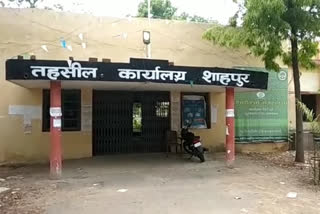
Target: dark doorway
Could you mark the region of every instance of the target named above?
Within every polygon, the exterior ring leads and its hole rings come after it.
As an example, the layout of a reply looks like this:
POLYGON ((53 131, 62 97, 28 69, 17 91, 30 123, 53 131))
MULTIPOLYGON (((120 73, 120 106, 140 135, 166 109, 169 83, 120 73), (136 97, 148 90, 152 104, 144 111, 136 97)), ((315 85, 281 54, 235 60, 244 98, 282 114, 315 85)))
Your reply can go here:
POLYGON ((163 138, 166 130, 170 129, 170 109, 169 92, 133 92, 111 91, 98 91, 96 89, 93 93, 93 155, 101 155, 115 153, 133 153, 156 152, 165 152, 165 146, 163 138))
MULTIPOLYGON (((312 110, 314 114, 314 118, 313 118, 314 120, 318 113, 317 110, 317 95, 311 94, 304 94, 302 95, 301 96, 302 102, 311 110, 312 110)), ((307 119, 305 115, 303 115, 303 121, 306 122, 307 122, 307 119)))

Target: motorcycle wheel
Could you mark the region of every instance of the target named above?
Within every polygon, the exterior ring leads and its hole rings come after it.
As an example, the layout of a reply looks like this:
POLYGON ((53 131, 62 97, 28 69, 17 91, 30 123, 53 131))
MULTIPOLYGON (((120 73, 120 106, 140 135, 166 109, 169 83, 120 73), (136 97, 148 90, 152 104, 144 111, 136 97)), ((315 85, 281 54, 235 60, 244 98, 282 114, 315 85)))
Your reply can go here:
POLYGON ((205 162, 204 154, 200 152, 198 152, 197 156, 198 156, 201 162, 205 162))
POLYGON ((192 155, 193 153, 194 155, 194 153, 186 143, 183 143, 183 147, 186 152, 192 155))

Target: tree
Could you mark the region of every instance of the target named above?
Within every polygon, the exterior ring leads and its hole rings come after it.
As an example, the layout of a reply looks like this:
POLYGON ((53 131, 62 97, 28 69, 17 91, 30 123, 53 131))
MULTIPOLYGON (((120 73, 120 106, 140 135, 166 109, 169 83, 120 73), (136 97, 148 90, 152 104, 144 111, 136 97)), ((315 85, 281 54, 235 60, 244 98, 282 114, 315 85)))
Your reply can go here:
POLYGON ((54 10, 54 9, 59 11, 63 11, 64 9, 62 5, 60 4, 55 4, 51 7, 49 6, 45 6, 44 9, 49 10, 54 10))
MULTIPOLYGON (((150 4, 151 13, 153 18, 172 19, 172 18, 175 14, 177 10, 177 8, 172 6, 170 0, 152 0, 150 4)), ((144 0, 144 2, 141 2, 138 7, 138 17, 148 17, 148 0, 144 0)))
MULTIPOLYGON (((191 15, 183 11, 180 15, 176 16, 177 8, 172 6, 170 0, 151 0, 150 4, 151 12, 153 18, 167 19, 182 20, 188 20, 193 22, 197 22, 206 23, 212 22, 212 20, 207 19, 203 17, 196 15, 191 16, 191 15)), ((139 4, 138 9, 138 13, 137 17, 148 17, 148 0, 145 0, 139 4)))
POLYGON ((10 0, 8 1, 13 2, 15 3, 19 6, 24 3, 27 3, 29 8, 36 8, 36 4, 43 1, 44 0, 10 0))
MULTIPOLYGON (((49 3, 44 0, 7 0, 7 2, 10 2, 14 4, 19 7, 35 8, 39 8, 39 3, 49 3)), ((63 10, 63 6, 60 4, 54 4, 50 6, 47 5, 42 7, 40 5, 40 8, 51 10, 54 9, 59 10, 63 10)), ((0 1, 0 4, 2 7, 9 6, 5 4, 5 1, 0 1)))
POLYGON ((320 166, 318 162, 318 160, 320 156, 320 145, 317 138, 319 138, 320 134, 320 123, 319 121, 320 115, 317 115, 303 103, 301 102, 297 102, 297 104, 300 109, 306 117, 306 120, 311 124, 310 129, 310 130, 313 135, 314 142, 313 147, 313 151, 311 151, 311 155, 309 152, 309 158, 308 162, 310 163, 311 167, 310 173, 312 176, 315 185, 320 185, 320 166))
MULTIPOLYGON (((212 27, 204 33, 204 38, 222 46, 233 48, 238 48, 242 46, 248 47, 253 55, 261 57, 264 62, 267 69, 279 71, 280 67, 277 60, 282 59, 284 63, 292 67, 293 72, 296 102, 301 102, 300 83, 300 77, 299 66, 310 68, 314 68, 315 64, 312 59, 318 52, 316 40, 320 33, 320 0, 243 0, 239 5, 239 11, 230 20, 229 26, 220 26, 212 27), (289 42, 288 47, 285 47, 285 41, 289 42), (243 22, 239 25, 238 23, 239 19, 243 22)), ((303 131, 302 113, 296 103, 296 156, 295 161, 300 162, 304 162, 303 131)))
POLYGON ((197 15, 194 15, 192 16, 185 12, 182 12, 179 16, 173 17, 174 19, 179 20, 188 20, 192 22, 207 23, 212 22, 212 20, 208 19, 205 18, 197 15))

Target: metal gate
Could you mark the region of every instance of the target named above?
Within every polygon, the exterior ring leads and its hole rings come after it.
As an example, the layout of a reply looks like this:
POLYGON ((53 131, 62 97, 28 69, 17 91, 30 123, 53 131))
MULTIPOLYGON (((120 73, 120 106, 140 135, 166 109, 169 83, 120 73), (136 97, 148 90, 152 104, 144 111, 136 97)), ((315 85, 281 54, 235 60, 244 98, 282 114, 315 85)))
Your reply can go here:
POLYGON ((170 129, 170 111, 169 92, 133 92, 111 91, 95 91, 93 93, 93 155, 100 155, 114 153, 131 153, 154 152, 161 152, 165 151, 164 135, 166 130, 170 129), (134 117, 138 115, 140 119, 138 125, 134 125, 134 117))

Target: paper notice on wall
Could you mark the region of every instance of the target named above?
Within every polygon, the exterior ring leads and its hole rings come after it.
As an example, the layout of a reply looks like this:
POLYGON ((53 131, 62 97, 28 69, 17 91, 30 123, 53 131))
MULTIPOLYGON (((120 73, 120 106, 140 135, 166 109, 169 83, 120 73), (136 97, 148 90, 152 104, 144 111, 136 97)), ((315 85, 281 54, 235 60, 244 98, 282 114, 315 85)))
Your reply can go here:
POLYGON ((26 106, 24 107, 25 111, 25 115, 27 115, 31 117, 31 119, 41 119, 41 116, 42 110, 40 106, 26 106))
POLYGON ((54 118, 53 121, 53 127, 56 128, 61 128, 61 118, 54 118))
POLYGON ((8 114, 11 115, 26 115, 28 118, 33 119, 41 119, 41 108, 40 106, 24 105, 9 105, 8 114))
POLYGON ((31 134, 32 130, 32 120, 35 119, 41 119, 41 108, 40 106, 26 105, 9 105, 8 112, 9 115, 13 115, 22 116, 23 118, 23 128, 24 134, 31 134))
POLYGON ((25 112, 24 107, 24 106, 13 105, 9 105, 9 107, 8 114, 11 115, 24 115, 25 112))
POLYGON ((50 107, 49 112, 50 112, 50 116, 53 117, 61 117, 62 116, 62 112, 61 107, 50 107))
POLYGON ((24 121, 23 125, 24 129, 24 134, 31 134, 32 132, 32 120, 30 116, 26 115, 24 115, 24 121))
POLYGON ((211 123, 216 123, 217 121, 217 107, 214 105, 212 105, 211 108, 211 123))
POLYGON ((81 123, 82 125, 81 130, 83 131, 90 132, 92 129, 92 106, 90 105, 82 105, 81 117, 82 119, 81 123))
POLYGON ((234 109, 226 109, 226 117, 234 117, 235 116, 234 111, 234 109))
POLYGON ((24 115, 24 125, 31 125, 32 124, 32 120, 30 116, 28 115, 24 115))
POLYGON ((32 125, 30 124, 24 124, 24 134, 31 134, 32 132, 32 125))

